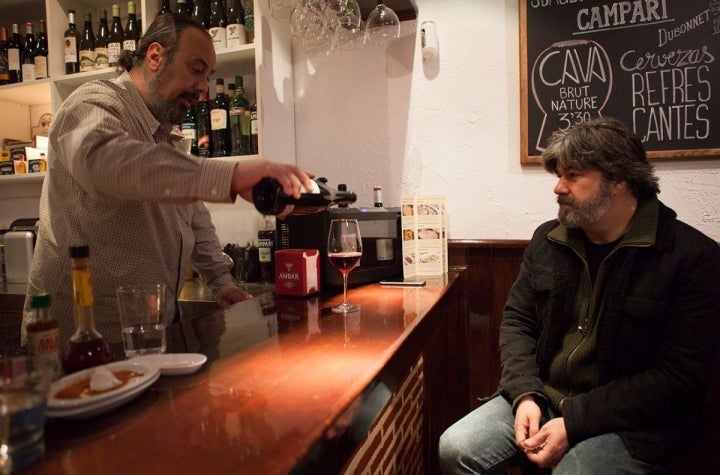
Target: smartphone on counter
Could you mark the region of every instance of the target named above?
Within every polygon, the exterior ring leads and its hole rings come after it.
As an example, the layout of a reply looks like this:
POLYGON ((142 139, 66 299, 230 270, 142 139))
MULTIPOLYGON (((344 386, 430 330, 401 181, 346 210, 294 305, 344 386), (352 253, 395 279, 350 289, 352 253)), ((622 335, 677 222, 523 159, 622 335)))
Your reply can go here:
POLYGON ((395 279, 386 279, 379 282, 381 286, 387 286, 410 287, 421 287, 427 284, 425 280, 417 280, 409 279, 397 278, 395 279))

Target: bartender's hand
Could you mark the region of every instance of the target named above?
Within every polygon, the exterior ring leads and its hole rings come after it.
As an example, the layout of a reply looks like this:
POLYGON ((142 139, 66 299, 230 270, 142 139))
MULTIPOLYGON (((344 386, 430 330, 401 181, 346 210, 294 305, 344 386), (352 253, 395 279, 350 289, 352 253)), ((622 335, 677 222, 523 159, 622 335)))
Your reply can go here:
POLYGON ((258 159, 250 161, 238 162, 234 170, 231 185, 231 191, 238 194, 247 201, 252 202, 252 189, 255 184, 259 182, 262 178, 269 177, 276 179, 281 185, 285 194, 299 198, 302 188, 312 189, 311 177, 294 165, 285 164, 271 161, 258 159))
POLYGON ((217 296, 216 300, 220 308, 226 308, 230 306, 235 303, 246 300, 251 299, 252 295, 245 291, 237 287, 230 287, 220 290, 217 296))

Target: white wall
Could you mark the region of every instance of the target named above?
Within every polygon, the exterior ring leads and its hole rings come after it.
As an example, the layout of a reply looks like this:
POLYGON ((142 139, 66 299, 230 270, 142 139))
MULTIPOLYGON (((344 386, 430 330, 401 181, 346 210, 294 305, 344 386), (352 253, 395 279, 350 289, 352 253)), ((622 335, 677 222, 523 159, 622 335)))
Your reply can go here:
MULTIPOLYGON (((386 49, 343 52, 310 60, 315 74, 310 74, 305 55, 296 46, 294 75, 298 164, 304 169, 329 178, 331 184, 344 182, 359 195, 360 205, 372 206, 372 186, 382 184, 385 205, 398 206, 401 194, 446 194, 448 201, 451 239, 527 239, 539 223, 555 216, 554 177, 537 167, 520 167, 519 130, 519 57, 517 0, 416 0, 420 14, 416 22, 403 22, 404 38, 386 49), (427 20, 436 22, 440 46, 439 56, 433 61, 422 62, 418 25, 427 20)), ((662 191, 660 198, 679 213, 679 217, 720 241, 720 162, 715 159, 695 162, 655 162, 662 191)), ((283 27, 275 21, 271 27, 283 27)))

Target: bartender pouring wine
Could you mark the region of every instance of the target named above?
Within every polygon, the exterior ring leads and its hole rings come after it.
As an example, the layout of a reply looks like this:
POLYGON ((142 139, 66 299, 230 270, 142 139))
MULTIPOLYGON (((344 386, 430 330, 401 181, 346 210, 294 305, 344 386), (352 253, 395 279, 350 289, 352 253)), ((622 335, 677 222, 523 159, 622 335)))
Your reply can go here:
MULTIPOLYGON (((201 25, 173 14, 162 14, 149 27, 134 52, 124 51, 120 61, 123 71, 116 79, 89 81, 71 94, 58 111, 49 134, 48 169, 41 196, 39 229, 30 276, 22 331, 28 323, 30 294, 49 293, 52 299, 51 312, 60 324, 60 348, 65 346, 73 331, 73 292, 69 248, 89 245, 96 327, 110 344, 122 341, 115 289, 122 286, 142 283, 167 285, 168 296, 179 294, 191 263, 211 289, 221 308, 250 297, 235 284, 226 263, 221 260, 221 247, 204 202, 233 202, 237 195, 250 202, 254 185, 266 176, 278 180, 286 194, 299 197, 302 188, 311 189, 310 177, 296 166, 260 160, 239 163, 209 160, 187 154, 179 134, 171 130, 180 122, 184 112, 205 91, 216 62, 212 40, 201 25)), ((176 316, 175 299, 170 298, 164 317, 166 325, 176 316)))

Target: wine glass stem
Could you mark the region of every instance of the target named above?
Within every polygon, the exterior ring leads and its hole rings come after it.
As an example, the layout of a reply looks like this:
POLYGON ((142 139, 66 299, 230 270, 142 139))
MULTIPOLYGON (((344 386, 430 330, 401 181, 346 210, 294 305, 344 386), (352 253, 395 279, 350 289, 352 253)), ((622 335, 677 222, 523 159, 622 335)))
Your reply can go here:
POLYGON ((344 295, 344 299, 343 304, 346 308, 349 304, 347 297, 347 288, 348 284, 347 282, 348 278, 348 274, 347 273, 343 273, 343 279, 344 295))

